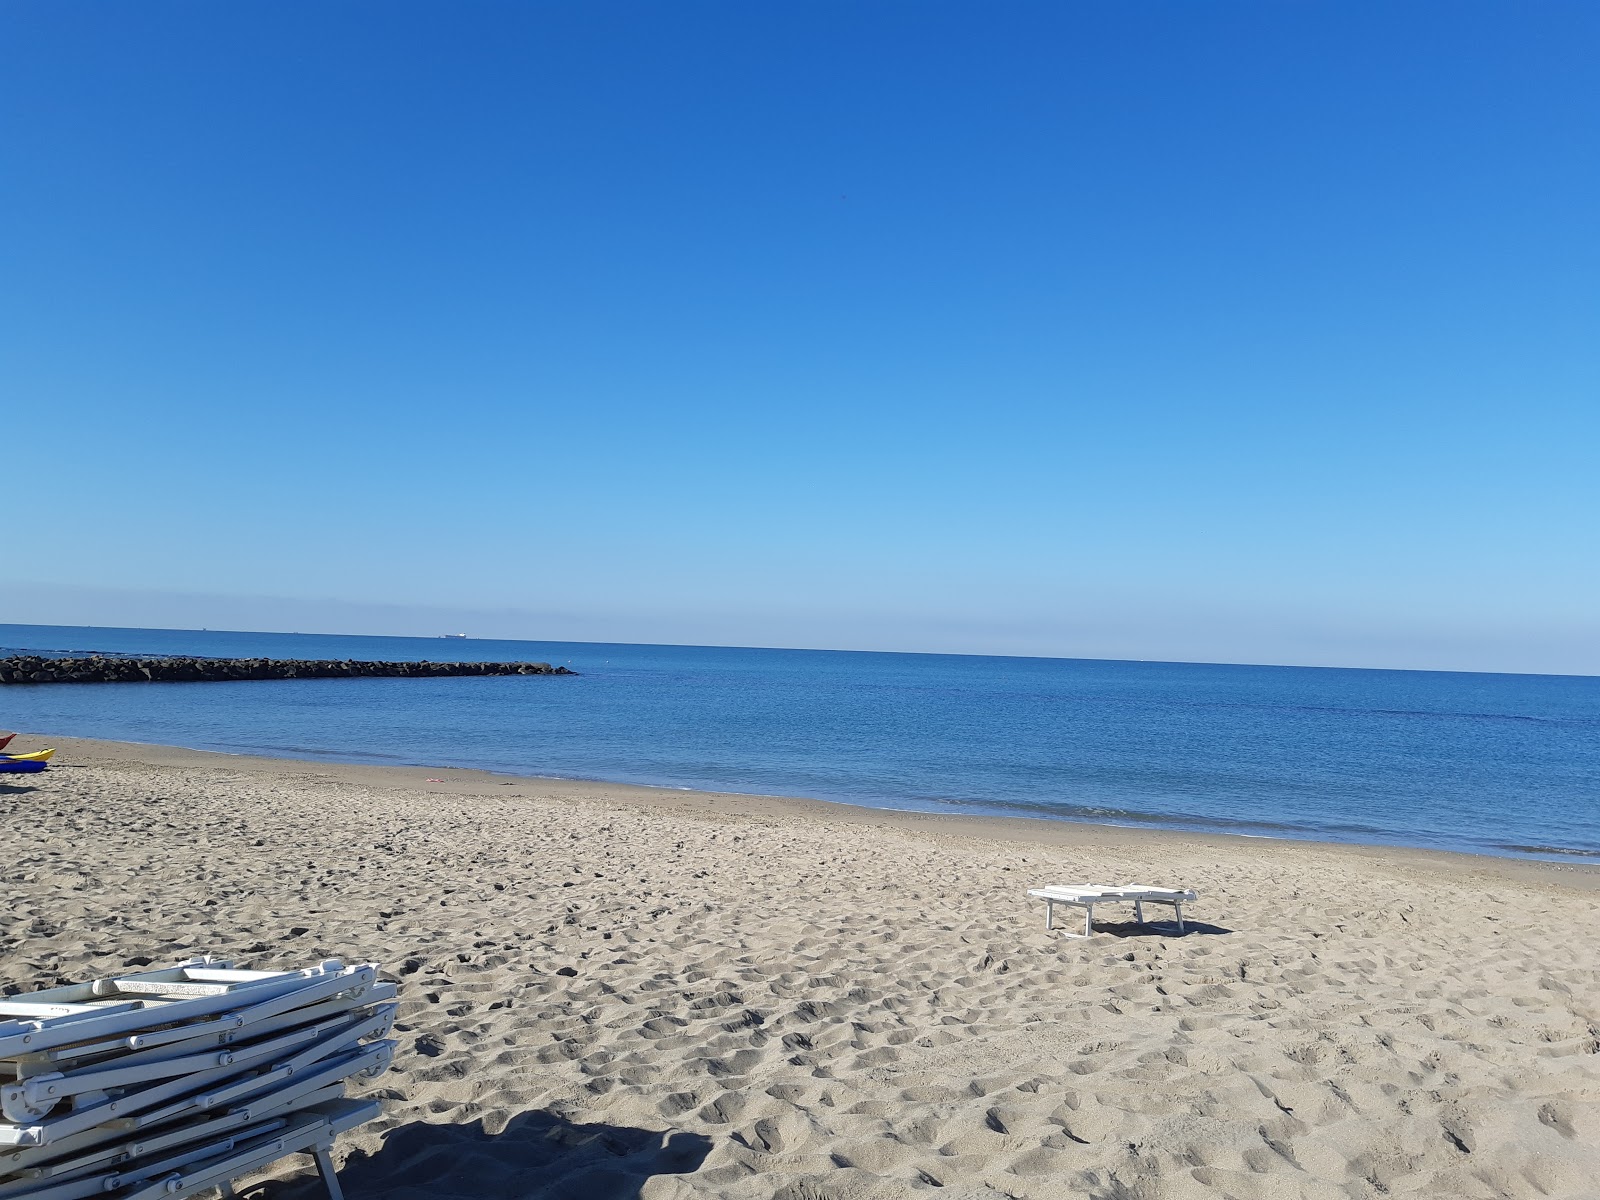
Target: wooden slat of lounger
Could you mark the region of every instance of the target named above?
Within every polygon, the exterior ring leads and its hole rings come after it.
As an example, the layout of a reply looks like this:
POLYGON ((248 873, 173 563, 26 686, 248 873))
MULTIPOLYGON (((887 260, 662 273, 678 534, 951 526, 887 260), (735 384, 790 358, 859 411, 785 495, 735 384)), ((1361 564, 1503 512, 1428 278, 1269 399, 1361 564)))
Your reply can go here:
POLYGON ((150 995, 165 998, 185 998, 210 996, 224 994, 233 990, 235 985, 224 983, 202 983, 171 981, 148 981, 114 980, 119 995, 150 995))

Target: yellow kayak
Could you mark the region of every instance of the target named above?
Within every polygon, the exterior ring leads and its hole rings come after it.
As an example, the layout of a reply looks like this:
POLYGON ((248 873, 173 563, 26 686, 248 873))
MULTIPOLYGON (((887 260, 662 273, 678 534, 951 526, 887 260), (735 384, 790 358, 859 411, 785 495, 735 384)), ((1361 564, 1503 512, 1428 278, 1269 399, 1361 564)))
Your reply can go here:
POLYGON ((48 761, 55 752, 53 747, 36 751, 16 754, 0 753, 0 760, 11 761, 48 761))

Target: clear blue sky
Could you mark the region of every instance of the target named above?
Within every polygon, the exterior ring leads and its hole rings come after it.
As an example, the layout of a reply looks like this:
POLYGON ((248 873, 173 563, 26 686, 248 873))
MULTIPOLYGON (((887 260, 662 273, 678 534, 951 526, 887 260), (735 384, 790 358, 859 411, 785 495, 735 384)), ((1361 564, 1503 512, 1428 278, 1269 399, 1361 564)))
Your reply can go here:
POLYGON ((0 335, 9 545, 0 573, 0 620, 433 633, 1600 673, 1600 9, 1590 3, 410 3, 10 2, 0 14, 0 99, 6 113, 0 200, 0 335))

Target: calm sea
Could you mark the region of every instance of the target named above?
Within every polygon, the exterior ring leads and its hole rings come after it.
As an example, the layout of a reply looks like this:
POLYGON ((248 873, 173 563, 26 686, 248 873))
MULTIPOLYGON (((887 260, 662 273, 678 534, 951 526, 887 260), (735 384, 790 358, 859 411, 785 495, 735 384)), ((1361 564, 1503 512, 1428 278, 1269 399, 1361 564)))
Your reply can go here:
POLYGON ((637 645, 392 638, 0 625, 0 647, 37 652, 86 651, 357 659, 534 659, 569 665, 579 676, 0 687, 0 725, 65 734, 314 759, 473 767, 504 772, 830 799, 897 809, 1015 815, 1265 836, 1411 845, 1578 861, 1600 858, 1600 678, 637 645))

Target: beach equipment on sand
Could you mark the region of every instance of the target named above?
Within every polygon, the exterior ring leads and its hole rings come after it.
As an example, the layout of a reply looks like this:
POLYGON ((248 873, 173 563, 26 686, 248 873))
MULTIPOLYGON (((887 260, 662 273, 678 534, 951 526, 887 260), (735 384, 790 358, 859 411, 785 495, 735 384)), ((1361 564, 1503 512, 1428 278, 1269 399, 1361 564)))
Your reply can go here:
POLYGON ((144 1200, 187 1196, 216 1187, 231 1196, 231 1181, 297 1151, 311 1154, 332 1200, 342 1200, 329 1152, 337 1135, 379 1115, 379 1102, 344 1098, 346 1081, 374 1079, 389 1066, 394 1051, 395 985, 378 982, 374 964, 346 966, 334 959, 300 971, 239 971, 226 961, 205 957, 163 968, 0 998, 0 1200, 144 1200))
POLYGON ((1053 929, 1054 906, 1059 904, 1083 908, 1085 913, 1084 934, 1068 934, 1069 937, 1092 937, 1093 912, 1095 904, 1129 902, 1134 905, 1136 922, 1144 924, 1143 904, 1152 903, 1170 906, 1175 910, 1178 934, 1184 933, 1182 904, 1195 902, 1199 897, 1193 890, 1162 888, 1139 884, 1114 886, 1093 884, 1089 885, 1058 885, 1028 890, 1028 896, 1045 900, 1047 907, 1047 929, 1053 929))
POLYGON ((16 774, 41 772, 47 769, 48 764, 44 761, 34 760, 19 761, 15 760, 10 760, 0 757, 0 773, 12 773, 16 774))
POLYGON ((10 761, 14 762, 31 761, 47 762, 55 752, 54 747, 35 751, 15 754, 5 753, 0 753, 0 761, 10 761))
POLYGON ((0 750, 4 749, 16 735, 8 732, 0 735, 0 750))

